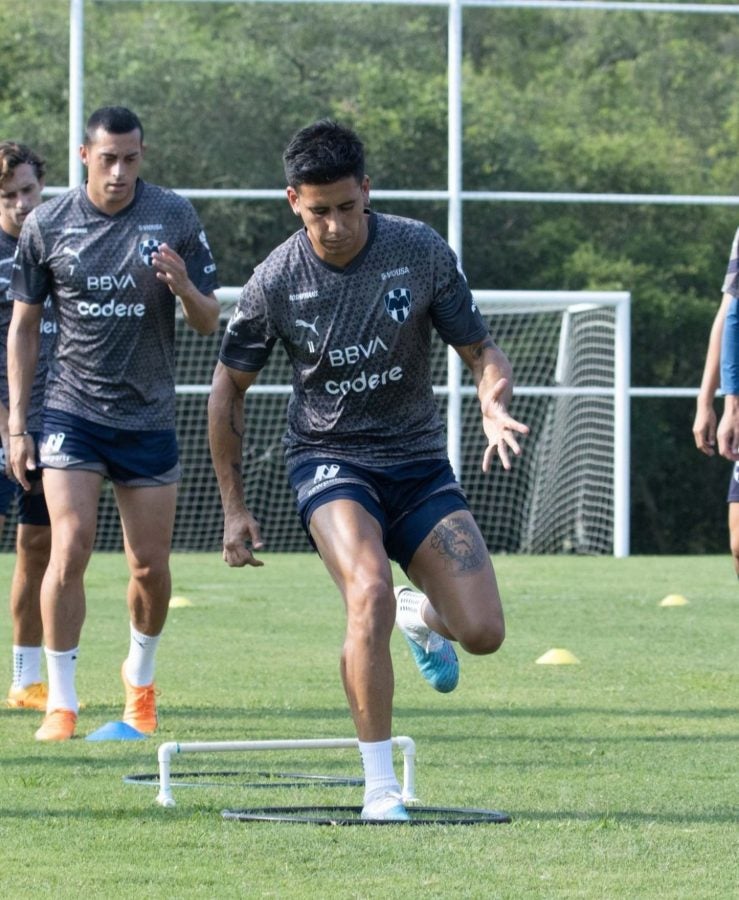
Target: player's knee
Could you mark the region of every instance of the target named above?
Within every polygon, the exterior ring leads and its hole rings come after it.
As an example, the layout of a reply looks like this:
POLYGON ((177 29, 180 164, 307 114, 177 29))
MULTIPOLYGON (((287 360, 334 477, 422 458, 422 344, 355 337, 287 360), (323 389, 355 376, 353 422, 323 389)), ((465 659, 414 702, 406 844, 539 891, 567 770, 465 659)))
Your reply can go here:
POLYGON ((505 637, 505 630, 502 623, 494 623, 484 628, 480 629, 468 635, 465 635, 459 639, 460 646, 467 652, 473 655, 489 655, 498 651, 502 645, 505 637))
POLYGON ((349 634, 361 635, 363 640, 373 642, 377 640, 388 641, 394 622, 394 606, 389 600, 392 596, 392 587, 384 578, 369 578, 349 587, 345 596, 347 611, 347 625, 349 634))
POLYGON ((50 529, 46 527, 32 528, 22 526, 18 528, 16 549, 19 562, 21 562, 27 570, 35 570, 44 571, 48 563, 51 545, 50 529))

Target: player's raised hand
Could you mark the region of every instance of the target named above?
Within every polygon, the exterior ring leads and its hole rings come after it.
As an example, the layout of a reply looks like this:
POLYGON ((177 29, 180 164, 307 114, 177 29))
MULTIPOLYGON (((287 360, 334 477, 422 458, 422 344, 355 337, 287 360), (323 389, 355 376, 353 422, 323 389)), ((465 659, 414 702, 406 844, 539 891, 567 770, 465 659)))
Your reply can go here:
POLYGON ((253 552, 261 549, 265 546, 260 533, 259 524, 249 511, 245 509, 237 514, 226 515, 224 522, 223 553, 223 559, 231 567, 240 567, 247 566, 262 567, 264 562, 254 557, 253 552))
POLYGON ((489 394, 482 402, 483 428, 488 440, 488 445, 483 456, 482 469, 485 473, 490 471, 494 455, 498 456, 504 469, 508 471, 511 467, 509 451, 518 457, 522 452, 516 436, 529 434, 529 427, 510 416, 503 398, 509 385, 507 379, 501 378, 495 384, 489 394))
POLYGON ((167 284, 173 294, 179 296, 188 291, 191 284, 184 259, 165 243, 161 243, 157 249, 152 255, 152 263, 156 270, 156 277, 167 284))

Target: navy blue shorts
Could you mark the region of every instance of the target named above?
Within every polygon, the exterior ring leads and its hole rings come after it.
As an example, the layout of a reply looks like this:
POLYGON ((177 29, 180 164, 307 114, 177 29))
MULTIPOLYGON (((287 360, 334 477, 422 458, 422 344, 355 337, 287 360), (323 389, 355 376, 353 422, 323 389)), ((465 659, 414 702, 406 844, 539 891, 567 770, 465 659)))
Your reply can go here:
MULTIPOLYGON (((0 474, 0 515, 7 517, 10 511, 13 499, 17 498, 18 524, 28 525, 49 526, 50 520, 43 490, 41 473, 38 469, 27 472, 27 476, 31 486, 29 491, 24 491, 20 485, 3 474, 0 474)), ((5 459, 4 451, 0 447, 0 473, 4 473, 5 459)))
POLYGON ((118 429, 87 420, 67 412, 54 409, 44 409, 41 437, 39 443, 39 460, 43 468, 92 471, 100 474, 117 484, 132 487, 165 485, 181 480, 175 429, 147 431, 118 429))
POLYGON ((739 463, 735 463, 733 469, 728 492, 727 501, 728 503, 739 502, 739 463))
POLYGON ((309 524, 312 514, 321 505, 341 498, 355 500, 380 523, 386 553, 406 571, 416 550, 438 522, 451 513, 470 508, 447 460, 429 460, 386 467, 372 468, 329 458, 317 458, 296 467, 288 476, 294 491, 301 522, 310 540, 309 524))

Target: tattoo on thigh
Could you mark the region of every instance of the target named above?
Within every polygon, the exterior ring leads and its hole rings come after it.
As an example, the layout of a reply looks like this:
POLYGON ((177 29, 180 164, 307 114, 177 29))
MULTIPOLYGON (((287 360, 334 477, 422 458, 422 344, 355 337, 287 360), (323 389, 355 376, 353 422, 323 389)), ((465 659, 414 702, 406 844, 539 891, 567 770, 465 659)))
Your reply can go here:
POLYGON ((439 523, 431 533, 431 547, 443 557, 445 568, 457 574, 461 574, 480 569, 486 562, 488 555, 487 549, 479 533, 465 517, 458 516, 448 518, 439 523))

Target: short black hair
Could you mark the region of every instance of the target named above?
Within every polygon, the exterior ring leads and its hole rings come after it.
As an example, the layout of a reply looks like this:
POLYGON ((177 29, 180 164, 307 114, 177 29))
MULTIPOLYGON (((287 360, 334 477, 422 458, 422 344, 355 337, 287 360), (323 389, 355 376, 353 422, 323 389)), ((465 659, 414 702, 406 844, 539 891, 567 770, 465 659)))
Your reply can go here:
POLYGON ((16 167, 23 164, 28 164, 33 168, 38 182, 43 179, 45 172, 45 161, 28 146, 14 141, 2 141, 0 145, 0 186, 4 183, 6 179, 11 178, 16 167))
POLYGON ((283 155, 284 171, 288 186, 295 187, 305 184, 330 184, 346 177, 355 177, 360 183, 365 175, 364 148, 362 142, 353 130, 330 119, 322 119, 298 131, 292 138, 283 155))
POLYGON ((98 109, 91 114, 86 123, 84 143, 89 146, 95 141, 96 132, 100 128, 111 134, 126 134, 136 130, 140 132, 141 139, 143 143, 144 132, 142 124, 137 115, 125 107, 119 106, 106 106, 98 109))

